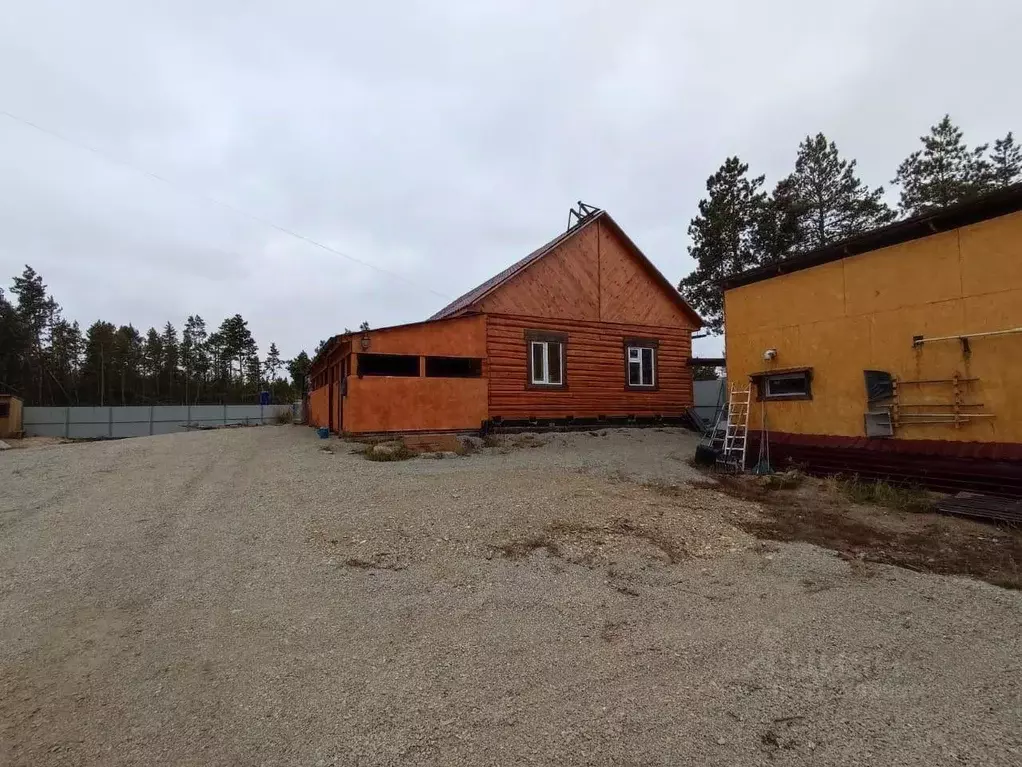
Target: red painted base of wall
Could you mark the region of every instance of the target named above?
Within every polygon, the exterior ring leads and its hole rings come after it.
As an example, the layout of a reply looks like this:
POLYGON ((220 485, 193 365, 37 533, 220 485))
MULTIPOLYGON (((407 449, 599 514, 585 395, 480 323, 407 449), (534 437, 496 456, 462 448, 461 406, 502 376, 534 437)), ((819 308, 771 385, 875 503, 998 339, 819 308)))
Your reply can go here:
MULTIPOLYGON (((820 475, 845 474, 905 484, 917 484, 944 492, 970 491, 1010 497, 1022 497, 1022 444, 884 439, 769 433, 771 465, 776 469, 783 469, 791 463, 801 465, 811 473, 820 475)), ((759 432, 749 434, 748 463, 753 466, 759 456, 759 432)))

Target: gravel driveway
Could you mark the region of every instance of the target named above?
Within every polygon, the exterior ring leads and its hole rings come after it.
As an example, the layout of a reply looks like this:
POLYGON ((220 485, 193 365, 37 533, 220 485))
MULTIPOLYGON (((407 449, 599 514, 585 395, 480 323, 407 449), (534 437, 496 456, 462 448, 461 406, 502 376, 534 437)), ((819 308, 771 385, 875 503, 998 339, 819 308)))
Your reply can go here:
POLYGON ((375 463, 348 453, 352 446, 331 439, 332 453, 305 427, 265 427, 7 451, 0 458, 0 765, 720 764, 905 765, 1022 764, 1022 596, 988 584, 845 560, 809 545, 757 542, 730 521, 757 508, 706 489, 687 488, 692 437, 677 431, 627 431, 539 438, 457 459, 375 463), (672 495, 641 483, 680 485, 672 495))

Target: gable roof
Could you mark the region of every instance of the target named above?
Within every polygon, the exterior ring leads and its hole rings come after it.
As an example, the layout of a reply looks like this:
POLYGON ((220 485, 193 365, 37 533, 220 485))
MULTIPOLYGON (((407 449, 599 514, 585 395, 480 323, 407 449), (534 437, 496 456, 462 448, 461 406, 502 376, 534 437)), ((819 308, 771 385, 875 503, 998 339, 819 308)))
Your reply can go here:
POLYGON ((797 254, 780 261, 743 272, 724 279, 720 283, 725 290, 751 284, 785 274, 840 260, 844 258, 907 242, 1017 212, 1022 210, 1022 184, 1016 184, 983 195, 972 197, 947 207, 930 211, 803 253, 797 254))
POLYGON ((556 249, 560 245, 583 231, 594 223, 601 220, 608 224, 625 244, 642 266, 678 306, 695 324, 696 329, 702 326, 702 319, 684 300, 679 292, 638 248, 606 211, 601 210, 588 216, 575 225, 478 286, 459 297, 428 319, 437 320, 451 317, 466 310, 474 304, 507 282, 514 276, 556 249))

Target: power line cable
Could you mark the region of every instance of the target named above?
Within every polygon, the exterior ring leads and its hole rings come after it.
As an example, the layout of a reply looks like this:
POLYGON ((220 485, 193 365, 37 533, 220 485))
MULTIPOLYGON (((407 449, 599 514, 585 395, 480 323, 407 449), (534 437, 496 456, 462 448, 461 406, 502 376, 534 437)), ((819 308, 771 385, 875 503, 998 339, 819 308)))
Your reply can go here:
POLYGON ((318 241, 237 207, 217 198, 183 187, 167 178, 125 160, 72 139, 64 135, 0 108, 0 114, 6 117, 79 149, 87 151, 108 162, 122 166, 160 182, 178 191, 216 205, 296 239, 341 257, 352 262, 400 280, 449 301, 451 297, 434 290, 400 274, 350 255, 322 243, 318 241))

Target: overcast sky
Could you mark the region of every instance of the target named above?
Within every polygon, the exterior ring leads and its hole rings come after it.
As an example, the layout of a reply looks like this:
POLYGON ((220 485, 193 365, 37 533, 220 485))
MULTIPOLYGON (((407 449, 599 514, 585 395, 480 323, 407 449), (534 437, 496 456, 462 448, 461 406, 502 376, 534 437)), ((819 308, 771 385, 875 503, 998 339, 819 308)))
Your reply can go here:
MULTIPOLYGON (((1018 52, 1022 3, 1003 1, 894 0, 833 3, 805 0, 690 3, 673 0, 588 0, 381 2, 232 0, 156 2, 0 0, 0 109, 130 164, 121 166, 0 114, 0 285, 29 263, 41 273, 68 317, 88 326, 96 317, 146 328, 200 313, 211 326, 237 311, 247 319, 263 353, 272 339, 287 357, 365 319, 374 327, 422 319, 564 229, 569 206, 579 199, 607 209, 673 283, 691 269, 686 230, 709 176, 728 154, 738 154, 771 183, 790 171, 799 139, 822 130, 859 163, 864 181, 885 185, 928 127, 949 111, 974 144, 1022 129, 1018 52), (345 259, 211 202, 210 197, 396 274, 398 278, 345 259), (157 174, 172 183, 162 183, 129 166, 157 174)), ((707 339, 695 349, 714 353, 720 344, 707 339)))

